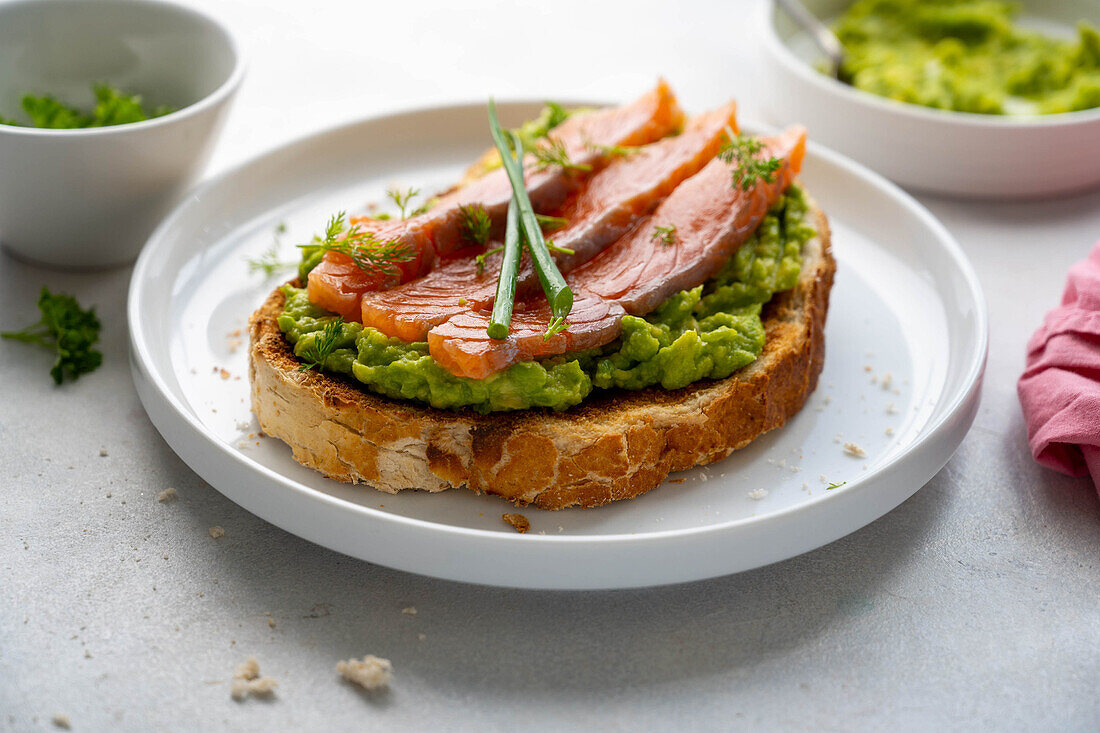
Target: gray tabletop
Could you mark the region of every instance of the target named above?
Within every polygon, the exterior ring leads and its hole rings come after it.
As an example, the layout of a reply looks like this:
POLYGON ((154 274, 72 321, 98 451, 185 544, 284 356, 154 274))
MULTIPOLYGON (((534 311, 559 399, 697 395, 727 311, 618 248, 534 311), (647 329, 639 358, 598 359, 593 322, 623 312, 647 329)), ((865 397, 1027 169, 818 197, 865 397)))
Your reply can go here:
MULTIPOLYGON (((490 589, 418 577, 350 559, 303 541, 248 514, 207 485, 173 454, 146 417, 130 382, 124 305, 129 269, 87 274, 45 270, 0 255, 0 328, 36 320, 36 293, 43 283, 96 305, 103 321, 104 367, 75 383, 56 388, 48 378, 49 354, 0 342, 0 476, 5 502, 0 518, 0 729, 49 729, 54 714, 67 714, 74 730, 305 729, 559 729, 574 726, 612 730, 747 729, 809 730, 894 729, 1097 730, 1100 716, 1095 687, 1100 668, 1100 501, 1090 483, 1041 469, 1031 460, 1015 391, 1027 338, 1060 296, 1065 271, 1100 235, 1100 191, 1057 200, 1025 203, 974 203, 920 197, 959 239, 977 270, 990 307, 991 345, 981 408, 974 427, 948 465, 911 499, 878 521, 824 548, 766 568, 710 581, 650 590, 559 593, 490 589), (395 674, 389 691, 371 694, 339 681, 335 660, 367 653, 392 659, 395 674), (230 698, 232 670, 252 654, 279 686, 272 700, 230 698), (156 495, 172 486, 179 500, 161 504, 156 495), (207 533, 214 524, 226 529, 220 540, 207 533)), ((481 4, 404 9, 430 50, 395 67, 394 48, 335 47, 320 40, 325 24, 397 22, 396 10, 333 2, 303 15, 297 2, 266 2, 262 19, 246 0, 207 4, 236 21, 253 51, 253 69, 211 170, 218 170, 317 124, 306 112, 340 98, 352 100, 325 122, 427 101, 508 93, 562 94, 613 95, 618 84, 640 89, 660 69, 683 90, 691 107, 736 94, 751 111, 752 74, 721 78, 702 69, 752 63, 751 35, 735 22, 744 6, 715 5, 716 26, 686 45, 668 8, 639 7, 637 33, 620 43, 627 60, 597 79, 579 60, 532 60, 534 76, 499 67, 489 50, 462 46, 464 64, 442 69, 437 60, 459 53, 446 29, 482 13, 481 4), (681 44, 675 58, 651 58, 657 39, 681 44), (379 63, 385 72, 371 87, 356 60, 379 63), (254 119, 281 108, 285 114, 259 130, 254 119), (287 52, 293 44, 326 49, 323 53, 287 52), (364 84, 370 98, 348 93, 348 85, 364 84)), ((587 8, 595 26, 615 22, 611 9, 587 8)))

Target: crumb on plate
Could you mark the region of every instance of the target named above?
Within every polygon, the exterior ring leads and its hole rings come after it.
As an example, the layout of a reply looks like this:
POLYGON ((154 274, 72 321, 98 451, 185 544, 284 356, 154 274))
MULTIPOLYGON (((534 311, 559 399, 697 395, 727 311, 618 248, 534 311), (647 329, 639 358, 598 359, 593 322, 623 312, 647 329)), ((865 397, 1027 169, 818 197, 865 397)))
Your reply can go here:
POLYGON ((530 522, 524 515, 517 513, 506 513, 501 516, 502 520, 510 525, 519 533, 526 533, 530 528, 530 522))

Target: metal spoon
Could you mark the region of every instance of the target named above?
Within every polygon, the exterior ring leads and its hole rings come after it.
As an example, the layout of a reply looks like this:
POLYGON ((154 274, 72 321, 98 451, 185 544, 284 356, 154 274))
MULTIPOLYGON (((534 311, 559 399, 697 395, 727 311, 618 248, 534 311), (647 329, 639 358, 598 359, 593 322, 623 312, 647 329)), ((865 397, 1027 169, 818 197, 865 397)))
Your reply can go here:
POLYGON ((828 60, 829 74, 840 81, 845 81, 841 75, 841 68, 844 58, 844 48, 836 35, 798 0, 776 0, 777 4, 783 9, 792 20, 805 31, 824 54, 828 60))

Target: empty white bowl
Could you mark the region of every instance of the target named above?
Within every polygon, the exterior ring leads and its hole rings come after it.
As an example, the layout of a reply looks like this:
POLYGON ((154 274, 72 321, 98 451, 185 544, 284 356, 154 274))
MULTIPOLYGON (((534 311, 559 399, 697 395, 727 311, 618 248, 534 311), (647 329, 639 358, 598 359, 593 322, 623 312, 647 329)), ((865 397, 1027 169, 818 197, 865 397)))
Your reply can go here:
MULTIPOLYGON (((1034 197, 1067 193, 1100 184, 1100 109, 1052 115, 1018 116, 983 115, 940 110, 895 101, 851 87, 821 73, 812 66, 818 58, 808 39, 773 2, 764 2, 757 18, 763 45, 765 113, 774 124, 805 123, 812 138, 872 168, 903 186, 932 192, 973 197, 998 198, 1034 197)), ((1022 18, 1046 27, 1071 29, 1078 19, 1096 19, 1096 0, 1024 0, 1022 18)), ((822 19, 836 18, 852 0, 802 0, 809 10, 822 19)))
POLYGON ((228 29, 207 15, 160 0, 20 0, 0 4, 0 115, 25 121, 20 106, 23 94, 49 94, 82 110, 93 107, 92 83, 106 82, 128 93, 141 93, 147 109, 165 103, 179 110, 165 116, 131 124, 96 128, 58 130, 0 125, 0 243, 18 256, 46 264, 76 268, 109 266, 131 262, 157 223, 201 173, 243 74, 243 60, 237 44, 228 29))

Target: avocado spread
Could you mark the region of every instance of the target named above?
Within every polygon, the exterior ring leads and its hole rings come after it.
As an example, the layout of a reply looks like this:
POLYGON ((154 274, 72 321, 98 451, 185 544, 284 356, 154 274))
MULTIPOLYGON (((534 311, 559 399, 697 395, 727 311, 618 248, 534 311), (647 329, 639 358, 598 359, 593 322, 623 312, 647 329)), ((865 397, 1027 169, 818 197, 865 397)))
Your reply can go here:
MULTIPOLYGON (((340 334, 325 352, 321 367, 330 372, 351 376, 373 391, 389 397, 423 402, 437 408, 470 408, 482 413, 542 407, 564 410, 581 402, 595 388, 637 389, 656 385, 673 390, 705 378, 722 379, 755 360, 764 348, 761 308, 775 293, 794 287, 800 271, 802 246, 816 234, 808 221, 806 200, 800 188, 793 185, 766 216, 756 232, 711 280, 693 289, 678 292, 645 317, 624 316, 621 339, 605 347, 514 365, 483 380, 455 376, 430 357, 427 342, 407 343, 357 323, 342 322, 340 334)), ((317 343, 328 323, 339 318, 309 302, 305 289, 283 286, 287 304, 277 322, 299 357, 317 356, 317 343)))
POLYGON ((1082 19, 1075 40, 1056 39, 1021 27, 1013 22, 1018 10, 1014 3, 991 0, 856 0, 833 26, 847 53, 840 75, 856 87, 895 100, 948 110, 988 114, 1044 114, 1068 112, 1100 107, 1100 31, 1082 19))

